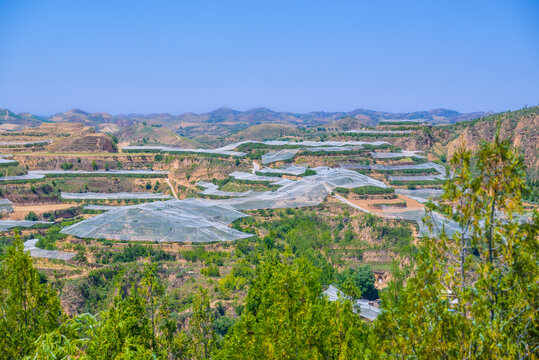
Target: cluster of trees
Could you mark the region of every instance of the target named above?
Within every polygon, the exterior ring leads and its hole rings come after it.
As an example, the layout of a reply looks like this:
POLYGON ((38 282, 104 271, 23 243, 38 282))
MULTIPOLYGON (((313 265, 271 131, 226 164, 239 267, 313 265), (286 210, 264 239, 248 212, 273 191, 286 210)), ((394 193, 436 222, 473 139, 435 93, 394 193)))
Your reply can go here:
POLYGON ((2 290, 0 298, 4 315, 0 321, 0 358, 7 359, 21 358, 34 359, 202 359, 257 358, 262 354, 271 359, 294 358, 306 358, 313 354, 318 358, 336 358, 340 353, 351 357, 361 344, 365 326, 354 312, 350 301, 332 303, 319 295, 322 291, 318 269, 304 259, 293 259, 271 251, 256 269, 256 280, 252 283, 240 317, 232 327, 233 320, 216 314, 205 291, 201 288, 194 298, 190 316, 186 325, 176 321, 170 312, 174 310, 162 295, 165 290, 156 273, 155 265, 146 265, 141 281, 126 289, 119 287, 110 307, 96 316, 84 314, 71 318, 62 315, 58 298, 54 289, 44 282, 32 264, 32 260, 23 250, 22 241, 16 239, 0 269, 2 290))
POLYGON ((450 358, 473 359, 477 358, 516 359, 536 358, 539 347, 539 329, 537 315, 539 292, 538 234, 539 226, 539 215, 536 210, 529 220, 522 215, 521 194, 526 191, 523 161, 508 144, 497 136, 494 142, 482 144, 475 157, 462 147, 450 161, 454 175, 451 181, 446 183, 440 205, 431 205, 432 210, 443 212, 459 223, 462 230, 449 237, 443 230, 440 236, 424 239, 417 256, 414 272, 404 286, 402 280, 396 282, 382 297, 385 310, 373 326, 381 340, 375 350, 395 358, 450 358))
MULTIPOLYGON (((294 252, 276 249, 268 239, 267 250, 254 270, 247 295, 235 320, 223 315, 224 310, 212 305, 206 292, 201 288, 194 297, 190 314, 185 321, 180 320, 173 305, 163 295, 165 289, 151 264, 145 267, 140 280, 129 287, 118 287, 110 307, 96 315, 85 314, 70 318, 62 315, 57 295, 34 268, 19 239, 14 241, 0 267, 0 359, 243 359, 353 359, 357 358, 442 359, 531 359, 536 358, 539 345, 537 310, 539 295, 538 241, 539 215, 536 210, 531 219, 523 220, 521 199, 525 184, 522 161, 506 142, 497 139, 492 144, 483 144, 473 160, 470 153, 462 149, 451 159, 454 179, 445 185, 444 197, 439 203, 430 205, 431 210, 445 213, 461 225, 462 230, 449 237, 442 229, 439 236, 422 238, 411 273, 395 270, 393 283, 381 293, 383 311, 374 323, 366 323, 354 312, 353 299, 359 296, 375 296, 373 288, 358 288, 358 282, 373 275, 364 269, 349 270, 337 276, 339 286, 350 296, 331 303, 322 295, 325 268, 305 244, 310 232, 308 219, 297 219, 306 226, 289 230, 272 229, 274 233, 293 237, 294 252)), ((186 257, 207 257, 201 251, 186 257)), ((249 251, 242 245, 236 251, 249 251)))
POLYGON ((103 250, 96 254, 96 260, 103 264, 106 264, 122 262, 131 262, 141 258, 149 258, 152 262, 163 261, 169 261, 177 259, 173 254, 168 253, 161 249, 154 249, 154 247, 131 243, 122 248, 121 252, 103 251, 103 250))

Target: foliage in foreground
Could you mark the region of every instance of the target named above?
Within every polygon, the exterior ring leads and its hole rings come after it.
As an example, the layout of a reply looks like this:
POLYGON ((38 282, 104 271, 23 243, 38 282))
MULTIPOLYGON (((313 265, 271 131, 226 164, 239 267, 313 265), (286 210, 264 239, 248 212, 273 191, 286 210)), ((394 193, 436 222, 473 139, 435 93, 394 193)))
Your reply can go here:
POLYGON ((388 357, 399 358, 523 359, 536 357, 539 344, 537 310, 539 295, 538 237, 539 217, 536 211, 531 222, 521 222, 519 216, 522 211, 521 194, 525 189, 523 161, 506 142, 496 137, 494 143, 483 143, 473 163, 471 154, 461 148, 450 162, 455 173, 453 180, 445 185, 442 205, 434 206, 448 214, 461 225, 462 231, 449 236, 443 232, 438 238, 425 238, 419 253, 415 271, 403 290, 393 296, 389 290, 382 299, 386 309, 375 324, 374 331, 381 340, 376 347, 376 352, 388 357))
POLYGON ((218 353, 217 359, 254 359, 263 354, 266 359, 333 359, 358 357, 362 352, 365 332, 364 325, 357 315, 353 313, 351 301, 331 303, 321 295, 322 289, 319 279, 319 271, 306 261, 301 259, 291 261, 280 259, 273 253, 258 267, 256 280, 250 289, 245 304, 245 309, 240 318, 224 341, 222 349, 218 353))
POLYGON ((0 359, 18 359, 25 355, 33 349, 33 343, 40 334, 53 330, 59 325, 60 317, 60 303, 55 291, 46 284, 41 283, 39 274, 32 264, 32 259, 24 252, 22 242, 17 234, 14 243, 7 250, 7 255, 0 267, 0 359))

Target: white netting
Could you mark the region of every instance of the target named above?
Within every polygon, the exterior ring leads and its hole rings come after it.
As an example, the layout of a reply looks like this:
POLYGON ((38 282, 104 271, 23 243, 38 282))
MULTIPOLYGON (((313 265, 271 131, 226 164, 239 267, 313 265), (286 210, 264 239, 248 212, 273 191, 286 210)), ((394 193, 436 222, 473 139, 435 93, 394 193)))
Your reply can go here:
POLYGON ((10 200, 3 198, 4 199, 0 199, 0 213, 6 214, 4 213, 9 213, 13 212, 13 204, 10 200))
POLYGON ((322 151, 327 152, 336 152, 351 151, 355 151, 359 150, 364 149, 364 147, 360 145, 356 145, 358 146, 333 146, 313 147, 309 147, 304 149, 305 151, 314 152, 318 152, 322 151))
POLYGON ((53 222, 40 221, 20 220, 0 220, 0 231, 6 231, 16 227, 21 227, 28 228, 33 226, 37 224, 53 224, 53 222))
POLYGON ((262 176, 251 173, 241 172, 235 171, 228 175, 238 180, 256 182, 276 182, 280 180, 280 177, 262 176))
MULTIPOLYGON (((196 242, 228 241, 252 236, 227 227, 231 222, 246 215, 238 210, 301 207, 319 205, 337 186, 350 188, 368 185, 388 187, 383 183, 351 170, 321 167, 312 169, 317 173, 296 181, 271 177, 272 180, 276 180, 283 185, 275 191, 239 193, 233 193, 234 199, 210 200, 194 199, 161 201, 145 204, 112 208, 98 208, 110 211, 63 229, 63 233, 84 237, 123 240, 167 241, 196 242)), ((204 186, 212 192, 219 190, 207 183, 198 184, 204 186)), ((256 181, 261 177, 255 177, 256 181)))
POLYGON ((24 251, 29 251, 31 257, 44 258, 49 258, 63 260, 69 260, 76 256, 76 253, 74 253, 52 250, 47 250, 36 247, 36 243, 40 240, 38 239, 31 239, 24 242, 24 251))
MULTIPOLYGON (((425 209, 411 210, 405 208, 383 207, 382 210, 383 214, 382 216, 386 218, 401 219, 416 221, 419 225, 419 235, 428 235, 430 232, 423 220, 426 214, 425 209)), ((431 216, 431 220, 433 224, 433 233, 438 234, 444 227, 447 234, 452 235, 455 231, 460 230, 460 226, 455 222, 446 218, 438 213, 432 211, 431 216)))
POLYGON ((410 157, 424 158, 424 156, 418 154, 422 152, 423 151, 411 151, 403 150, 399 152, 372 152, 370 153, 373 158, 381 159, 388 158, 410 157))
POLYGON ((77 170, 36 170, 27 172, 30 175, 89 175, 93 176, 108 175, 115 175, 122 176, 120 175, 149 176, 162 176, 168 174, 168 171, 164 171, 147 169, 134 169, 132 170, 97 170, 93 171, 77 170))
POLYGON ((232 151, 217 149, 197 149, 181 148, 162 146, 124 146, 121 150, 128 151, 148 151, 148 150, 160 152, 173 153, 197 153, 218 154, 230 156, 243 156, 247 154, 240 152, 232 151))
POLYGON ((46 144, 51 142, 51 140, 49 139, 44 139, 46 140, 34 141, 0 141, 0 146, 20 146, 31 145, 46 144))
MULTIPOLYGON (((345 198, 335 193, 335 196, 338 200, 364 212, 390 219, 398 219, 411 220, 417 222, 419 226, 419 235, 425 235, 429 234, 428 226, 422 221, 426 214, 426 212, 424 208, 413 210, 406 208, 402 208, 387 206, 382 206, 382 213, 375 213, 365 208, 353 203, 345 198)), ((451 235, 458 230, 460 231, 460 226, 455 222, 442 216, 440 214, 433 212, 432 214, 433 230, 434 234, 438 234, 444 226, 447 234, 451 235)))
POLYGON ((298 180, 282 179, 274 184, 282 186, 276 190, 253 194, 239 198, 220 201, 223 203, 229 204, 235 208, 241 210, 249 210, 271 208, 287 208, 311 206, 318 205, 337 187, 353 188, 357 187, 370 185, 382 187, 388 187, 384 183, 353 171, 342 169, 336 169, 325 167, 312 168, 317 174, 304 177, 298 180))
POLYGON ((296 155, 299 150, 297 149, 285 149, 287 150, 273 151, 269 152, 263 155, 261 159, 263 164, 266 164, 274 162, 286 160, 291 159, 296 155))
POLYGON ((391 181, 405 181, 403 182, 412 181, 427 181, 442 180, 446 179, 446 176, 441 174, 436 174, 438 175, 410 175, 396 176, 392 175, 388 176, 388 180, 391 181))
POLYGON ((167 175, 169 171, 164 171, 145 169, 136 169, 132 170, 111 170, 107 171, 103 170, 90 171, 78 170, 33 170, 24 175, 17 175, 0 177, 0 182, 5 181, 28 181, 42 179, 48 176, 72 176, 76 175, 85 176, 93 176, 97 177, 106 176, 128 176, 135 177, 139 176, 144 177, 162 177, 167 175))
POLYGON ((270 146, 289 147, 293 147, 299 149, 305 149, 315 147, 321 148, 313 151, 336 151, 334 147, 351 147, 356 146, 356 149, 363 149, 362 145, 370 145, 374 146, 389 145, 389 143, 384 141, 365 142, 363 141, 347 141, 343 142, 339 141, 306 141, 298 142, 273 140, 275 141, 249 141, 251 140, 238 142, 214 149, 192 149, 161 146, 124 146, 122 149, 126 151, 152 151, 159 152, 180 153, 184 152, 197 153, 220 154, 230 156, 244 156, 247 154, 233 150, 244 144, 262 144, 270 146))
POLYGON ((425 203, 429 200, 437 199, 443 194, 443 190, 439 189, 417 189, 413 190, 405 189, 395 189, 395 193, 407 196, 421 203, 425 203))
POLYGON ((138 205, 118 207, 86 220, 63 229, 62 232, 80 237, 103 238, 118 240, 153 241, 210 242, 217 241, 229 241, 253 236, 227 227, 231 222, 246 215, 225 204, 220 205, 212 201, 199 199, 188 199, 186 200, 178 200, 160 201, 138 205))
POLYGON ((284 174, 298 176, 302 174, 304 174, 307 169, 307 167, 294 165, 291 165, 286 167, 280 168, 273 168, 265 167, 258 169, 255 170, 256 172, 261 173, 284 174))
POLYGON ((103 193, 88 192, 86 193, 70 193, 62 192, 60 196, 64 199, 83 200, 104 199, 102 200, 113 199, 119 199, 117 200, 126 199, 168 199, 173 198, 169 195, 160 193, 134 192, 103 193))
POLYGON ((388 165, 374 164, 370 165, 354 164, 341 164, 341 168, 364 170, 388 170, 392 171, 415 170, 425 170, 434 169, 439 173, 435 175, 403 175, 399 176, 393 175, 389 175, 388 178, 391 181, 418 181, 446 179, 447 175, 446 168, 442 165, 431 162, 421 164, 399 165, 388 165))
POLYGON ((372 164, 368 165, 358 164, 348 164, 344 163, 340 164, 340 167, 348 169, 369 170, 396 170, 394 171, 413 169, 422 169, 426 170, 431 169, 435 169, 441 173, 445 173, 446 171, 445 167, 441 165, 431 162, 419 164, 399 165, 392 165, 372 164))
POLYGON ((15 181, 29 181, 39 179, 43 179, 46 175, 38 174, 29 173, 25 175, 16 175, 0 177, 0 182, 15 181))
POLYGON ((369 134, 407 134, 414 133, 414 131, 412 130, 363 130, 351 130, 346 132, 349 133, 369 134))

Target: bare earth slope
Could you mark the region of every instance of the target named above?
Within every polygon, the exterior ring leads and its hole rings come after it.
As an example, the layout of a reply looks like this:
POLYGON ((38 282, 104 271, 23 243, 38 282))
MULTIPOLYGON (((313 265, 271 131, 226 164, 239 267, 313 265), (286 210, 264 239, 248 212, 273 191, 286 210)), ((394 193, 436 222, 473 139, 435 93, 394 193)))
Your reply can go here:
POLYGON ((87 133, 61 139, 54 141, 47 149, 51 152, 74 153, 94 153, 113 152, 117 152, 117 148, 110 137, 104 134, 98 133, 87 133))
POLYGON ((500 133, 502 139, 510 138, 513 146, 520 148, 525 159, 525 163, 531 173, 537 178, 539 167, 539 107, 532 107, 516 111, 487 116, 468 123, 462 123, 454 126, 455 130, 461 130, 460 135, 454 140, 448 144, 448 151, 449 155, 455 152, 459 144, 463 143, 468 147, 474 150, 478 148, 481 141, 492 141, 494 137, 499 123, 500 133))

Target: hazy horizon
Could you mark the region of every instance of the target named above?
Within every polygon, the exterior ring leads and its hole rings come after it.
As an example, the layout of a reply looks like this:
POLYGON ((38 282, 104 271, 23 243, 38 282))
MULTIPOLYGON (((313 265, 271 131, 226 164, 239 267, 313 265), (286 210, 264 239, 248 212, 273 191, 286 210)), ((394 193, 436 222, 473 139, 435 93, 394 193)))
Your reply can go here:
MULTIPOLYGON (((350 109, 330 111, 322 110, 314 110, 302 112, 298 112, 286 110, 278 110, 262 106, 242 109, 234 108, 224 105, 210 110, 197 112, 191 111, 185 111, 178 113, 161 111, 139 112, 122 112, 116 113, 104 111, 89 111, 86 109, 72 107, 64 110, 52 113, 42 114, 25 111, 16 111, 6 106, 0 106, 0 109, 6 109, 15 113, 29 113, 41 117, 50 117, 57 114, 61 114, 70 111, 79 110, 89 114, 96 113, 106 113, 115 116, 140 114, 140 115, 163 114, 167 114, 175 116, 184 115, 182 114, 190 113, 199 115, 200 114, 210 113, 217 110, 224 109, 229 109, 233 111, 246 112, 254 110, 265 109, 270 110, 274 112, 281 113, 306 114, 318 112, 327 113, 333 113, 340 112, 345 113, 362 110, 365 111, 369 111, 393 114, 400 114, 420 112, 426 112, 438 110, 443 110, 456 111, 460 113, 494 113, 493 111, 487 110, 468 111, 464 112, 452 109, 442 107, 433 109, 419 109, 411 111, 395 112, 376 109, 369 109, 358 107, 350 109)), ((508 109, 503 111, 513 111, 518 109, 508 109)))

